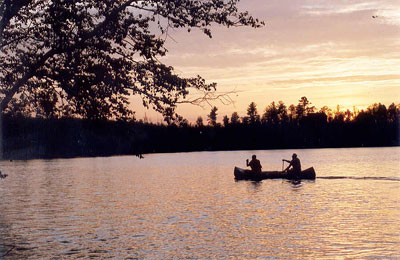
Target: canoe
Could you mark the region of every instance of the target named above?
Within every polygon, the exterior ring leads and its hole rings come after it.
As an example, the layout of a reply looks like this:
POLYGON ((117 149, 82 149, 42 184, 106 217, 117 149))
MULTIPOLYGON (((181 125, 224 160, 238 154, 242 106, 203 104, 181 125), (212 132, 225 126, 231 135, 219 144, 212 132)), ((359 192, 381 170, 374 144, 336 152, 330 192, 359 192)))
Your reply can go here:
MULTIPOLYGON (((264 171, 260 173, 256 173, 248 169, 243 169, 235 166, 234 171, 234 175, 236 180, 253 180, 274 179, 293 179, 293 176, 288 175, 286 172, 280 171, 264 171)), ((310 168, 303 170, 301 174, 301 179, 305 179, 314 180, 316 177, 315 171, 313 167, 310 167, 310 168)))

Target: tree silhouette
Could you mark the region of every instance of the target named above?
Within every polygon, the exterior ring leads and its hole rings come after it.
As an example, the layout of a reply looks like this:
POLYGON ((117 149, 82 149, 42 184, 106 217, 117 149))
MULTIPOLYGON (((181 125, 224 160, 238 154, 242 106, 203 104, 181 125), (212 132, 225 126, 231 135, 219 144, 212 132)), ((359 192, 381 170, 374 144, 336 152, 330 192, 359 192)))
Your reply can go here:
POLYGON ((386 106, 380 103, 376 103, 368 107, 368 111, 371 113, 375 120, 380 121, 386 121, 387 119, 387 110, 386 106))
MULTIPOLYGON (((142 120, 136 122, 110 121, 94 121, 78 119, 36 118, 27 118, 5 114, 3 122, 3 141, 5 158, 42 158, 92 156, 102 156, 120 154, 131 154, 161 152, 176 152, 214 150, 263 149, 276 149, 340 147, 400 146, 399 127, 400 105, 392 104, 385 110, 382 104, 377 103, 372 105, 367 109, 352 115, 351 111, 337 111, 334 119, 329 121, 325 112, 326 108, 321 109, 319 113, 310 113, 298 120, 286 121, 279 119, 278 123, 264 121, 257 125, 248 124, 249 116, 244 117, 241 124, 239 116, 235 111, 232 115, 232 120, 228 127, 221 127, 216 122, 217 110, 214 106, 210 113, 213 119, 208 126, 203 126, 203 119, 199 116, 195 125, 189 125, 187 120, 181 120, 177 125, 175 122, 168 125, 147 123, 142 120), (381 114, 386 111, 386 116, 381 114)), ((225 116, 223 121, 227 122, 229 117, 225 116)))
POLYGON ((352 119, 353 117, 353 112, 352 112, 348 109, 344 112, 344 116, 345 122, 349 123, 352 119))
POLYGON ((218 108, 214 106, 211 110, 209 115, 208 116, 208 124, 215 127, 217 124, 216 119, 217 121, 217 112, 218 108))
POLYGON ((248 119, 249 119, 249 123, 253 125, 260 122, 260 115, 258 113, 257 109, 257 105, 253 102, 251 102, 248 107, 247 111, 248 119))
POLYGON ((0 93, 2 97, 0 104, 0 111, 11 111, 19 104, 19 109, 30 108, 44 115, 74 115, 92 119, 115 118, 127 118, 132 116, 132 111, 128 108, 130 95, 139 95, 145 107, 151 107, 166 117, 174 117, 176 104, 192 101, 186 99, 190 88, 208 93, 215 90, 215 83, 208 84, 199 76, 191 78, 183 78, 174 73, 174 69, 160 61, 159 57, 166 55, 165 41, 169 28, 185 28, 189 31, 195 27, 211 37, 210 27, 212 23, 228 27, 244 25, 258 28, 264 24, 246 13, 238 11, 238 1, 210 0, 201 1, 183 0, 150 0, 146 1, 128 0, 91 0, 57 1, 26 0, 16 1, 4 0, 0 4, 0 93), (24 98, 23 102, 18 102, 18 98, 24 98))
POLYGON ((388 118, 390 122, 394 122, 394 121, 399 118, 397 118, 399 114, 399 107, 398 107, 397 107, 394 103, 390 104, 387 110, 388 116, 388 118))
POLYGON ((227 127, 229 124, 229 119, 227 115, 226 114, 223 118, 223 123, 224 127, 227 127))
POLYGON ((196 126, 199 127, 203 127, 204 126, 203 119, 201 116, 199 116, 196 121, 196 126))
POLYGON ((279 112, 277 107, 276 106, 274 100, 268 107, 266 107, 264 115, 263 113, 262 121, 265 123, 270 123, 275 124, 279 122, 279 112))
POLYGON ((301 119, 303 117, 310 113, 312 113, 315 111, 315 107, 314 106, 310 106, 311 104, 311 102, 307 99, 308 98, 304 96, 302 97, 301 97, 297 106, 296 105, 296 110, 297 118, 301 119))
POLYGON ((289 119, 290 121, 294 121, 297 118, 296 113, 296 107, 292 104, 291 104, 288 109, 289 119))
POLYGON ((249 125, 250 123, 250 118, 247 116, 245 116, 241 118, 241 123, 244 125, 249 125))
POLYGON ((286 122, 288 119, 288 114, 286 105, 281 101, 280 102, 279 100, 277 109, 278 111, 278 119, 279 117, 280 122, 286 122))
POLYGON ((344 120, 345 120, 345 116, 344 113, 340 112, 342 111, 337 111, 335 114, 335 116, 333 120, 333 122, 343 124, 344 120))
POLYGON ((322 113, 326 114, 327 118, 328 121, 332 121, 333 119, 333 113, 331 109, 327 106, 323 106, 319 111, 321 113, 322 113))
POLYGON ((236 125, 240 123, 240 117, 238 113, 237 112, 233 112, 231 116, 231 119, 230 120, 232 125, 236 125))

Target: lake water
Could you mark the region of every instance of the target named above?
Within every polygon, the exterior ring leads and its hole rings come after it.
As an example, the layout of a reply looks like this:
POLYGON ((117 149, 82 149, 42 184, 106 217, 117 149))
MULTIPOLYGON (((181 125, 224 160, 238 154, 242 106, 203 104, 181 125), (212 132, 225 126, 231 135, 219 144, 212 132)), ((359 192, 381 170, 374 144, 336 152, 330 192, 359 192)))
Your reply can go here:
POLYGON ((0 181, 0 259, 221 259, 400 259, 400 147, 388 148, 320 149, 257 151, 204 152, 146 155, 144 160, 132 156, 0 162, 0 170, 10 176, 0 181), (255 153, 261 161, 264 170, 281 170, 283 158, 289 159, 294 151, 301 160, 303 169, 314 165, 318 178, 314 181, 303 181, 298 186, 283 180, 265 180, 261 182, 235 181, 233 177, 233 166, 245 167, 245 160, 255 153))

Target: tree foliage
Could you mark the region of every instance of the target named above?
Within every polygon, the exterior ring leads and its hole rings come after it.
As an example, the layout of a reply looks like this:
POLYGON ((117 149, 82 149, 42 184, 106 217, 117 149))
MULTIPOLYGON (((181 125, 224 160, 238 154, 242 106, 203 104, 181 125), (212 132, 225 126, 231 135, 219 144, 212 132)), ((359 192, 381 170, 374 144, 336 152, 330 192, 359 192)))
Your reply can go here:
POLYGON ((208 113, 208 124, 212 126, 216 126, 217 124, 217 112, 218 108, 214 106, 211 110, 209 115, 208 113))
POLYGON ((274 124, 286 122, 288 119, 288 111, 286 105, 281 101, 277 102, 279 103, 277 104, 273 101, 270 105, 266 107, 265 111, 262 117, 262 122, 265 123, 270 123, 274 124))
POLYGON ((223 118, 223 121, 222 119, 224 127, 227 127, 228 126, 230 122, 229 123, 229 119, 227 115, 226 114, 223 118))
POLYGON ((186 123, 165 125, 140 122, 102 121, 96 121, 77 119, 56 119, 28 118, 4 115, 4 158, 17 159, 92 156, 100 156, 162 152, 177 152, 215 150, 285 149, 304 148, 390 146, 400 146, 399 130, 400 114, 400 105, 393 104, 386 108, 386 116, 376 111, 385 111, 385 105, 379 104, 372 104, 368 109, 355 113, 351 112, 353 120, 348 121, 346 115, 349 111, 339 111, 336 118, 330 121, 325 113, 311 113, 298 120, 288 120, 275 123, 262 122, 258 124, 241 123, 237 113, 233 113, 235 120, 227 125, 203 125, 203 119, 199 117, 196 125, 192 126, 186 123))
POLYGON ((202 1, 182 0, 61 0, 55 1, 41 0, 0 1, 0 78, 1 112, 19 111, 30 114, 40 114, 47 117, 58 116, 76 116, 93 119, 114 118, 128 118, 133 112, 128 108, 130 95, 139 95, 145 107, 150 107, 170 118, 175 116, 175 106, 181 102, 191 102, 186 99, 190 89, 208 92, 215 90, 215 83, 208 84, 202 77, 184 78, 177 75, 172 67, 162 63, 158 58, 166 55, 165 41, 169 28, 184 28, 189 31, 196 28, 211 37, 210 25, 217 24, 228 27, 235 26, 247 26, 258 27, 264 24, 245 12, 240 12, 237 7, 239 0, 206 0, 202 1))
POLYGON ((311 102, 307 99, 308 98, 304 96, 302 97, 301 97, 297 106, 296 107, 296 112, 297 118, 301 119, 303 117, 310 113, 312 113, 315 111, 315 107, 313 106, 311 106, 311 102))
MULTIPOLYGON (((269 104, 265 109, 261 119, 261 125, 273 125, 290 123, 301 124, 305 123, 320 124, 331 123, 331 122, 340 124, 351 123, 363 123, 368 122, 372 123, 387 122, 398 122, 400 114, 400 104, 396 105, 394 102, 387 107, 383 104, 379 103, 374 103, 365 110, 358 111, 355 107, 352 112, 349 108, 342 112, 340 105, 337 105, 335 112, 327 106, 324 106, 318 110, 315 106, 311 106, 311 102, 306 97, 302 97, 296 106, 292 104, 288 107, 281 101, 277 103, 274 101, 269 104)), ((241 122, 243 125, 250 124, 260 118, 256 110, 257 105, 252 101, 247 108, 247 116, 241 117, 241 122)), ((233 112, 231 119, 231 124, 240 123, 240 119, 237 112, 233 112)))
POLYGON ((201 116, 199 116, 196 121, 196 124, 194 124, 198 127, 203 127, 204 126, 203 119, 201 116))
POLYGON ((276 106, 274 101, 268 106, 267 106, 263 115, 262 120, 263 123, 277 123, 279 119, 278 116, 278 110, 276 106))
POLYGON ((260 122, 260 115, 258 113, 257 109, 257 105, 253 102, 251 102, 248 107, 247 109, 248 121, 249 124, 255 124, 260 122))
POLYGON ((233 112, 230 119, 232 125, 236 125, 240 123, 240 117, 238 113, 237 112, 233 112))

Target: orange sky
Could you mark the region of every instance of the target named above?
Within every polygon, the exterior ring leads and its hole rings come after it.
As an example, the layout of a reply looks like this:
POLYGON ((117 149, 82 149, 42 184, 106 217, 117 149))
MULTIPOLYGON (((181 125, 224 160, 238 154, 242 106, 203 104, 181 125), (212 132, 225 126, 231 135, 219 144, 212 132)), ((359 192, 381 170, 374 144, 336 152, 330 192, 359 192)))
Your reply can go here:
MULTIPOLYGON (((241 10, 247 10, 256 17, 263 19, 266 23, 265 27, 258 29, 244 27, 228 29, 216 26, 212 28, 213 36, 212 40, 200 32, 169 31, 170 37, 167 41, 168 55, 162 59, 165 63, 174 67, 179 75, 191 77, 199 74, 209 82, 214 82, 218 84, 217 90, 222 92, 235 90, 236 94, 230 96, 234 101, 234 105, 224 105, 220 102, 213 102, 218 108, 218 121, 225 115, 229 116, 235 111, 244 117, 248 105, 252 102, 256 103, 260 115, 272 101, 283 101, 286 105, 297 104, 300 97, 306 96, 318 109, 325 105, 335 109, 338 104, 346 108, 363 108, 378 101, 387 105, 393 102, 400 103, 400 0, 374 1, 342 1, 332 0, 328 1, 286 0, 242 0, 240 4, 241 10)), ((199 115, 206 119, 210 106, 201 107, 185 105, 178 107, 178 112, 193 123, 199 115)), ((162 116, 152 111, 139 107, 138 102, 134 101, 137 119, 143 118, 145 114, 153 122, 161 122, 162 116)))

